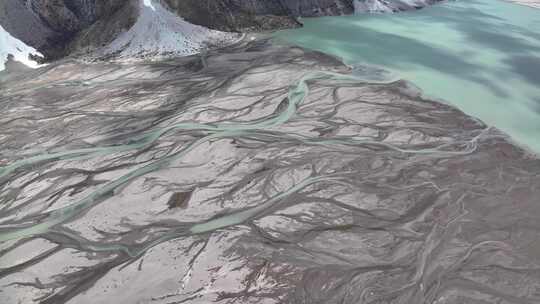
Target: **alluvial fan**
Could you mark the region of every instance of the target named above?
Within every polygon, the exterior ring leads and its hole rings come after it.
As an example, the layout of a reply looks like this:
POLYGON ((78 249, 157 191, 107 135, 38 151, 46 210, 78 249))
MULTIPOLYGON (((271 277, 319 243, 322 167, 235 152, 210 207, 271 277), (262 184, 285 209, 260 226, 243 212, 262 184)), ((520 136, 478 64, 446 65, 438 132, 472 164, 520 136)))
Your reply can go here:
POLYGON ((138 13, 137 20, 131 28, 125 32, 120 34, 117 38, 98 52, 99 56, 107 56, 111 54, 126 58, 168 55, 182 56, 195 54, 213 45, 225 45, 239 39, 241 35, 237 33, 227 33, 208 29, 204 27, 192 24, 182 19, 166 8, 159 1, 151 0, 138 0, 138 13))
POLYGON ((0 203, 0 303, 480 303, 538 303, 540 299, 540 173, 540 159, 513 145, 506 136, 448 105, 423 99, 415 88, 403 81, 371 82, 358 78, 337 60, 315 52, 271 45, 265 40, 244 43, 218 51, 161 62, 128 64, 60 62, 23 75, 17 74, 0 84, 0 203))

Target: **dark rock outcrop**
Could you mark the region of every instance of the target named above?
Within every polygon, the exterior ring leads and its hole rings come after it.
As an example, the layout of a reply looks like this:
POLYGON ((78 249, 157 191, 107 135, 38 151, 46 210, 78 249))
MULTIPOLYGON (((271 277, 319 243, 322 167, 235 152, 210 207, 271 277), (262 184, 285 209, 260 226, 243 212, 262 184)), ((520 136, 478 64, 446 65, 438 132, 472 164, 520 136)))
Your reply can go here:
POLYGON ((308 17, 328 15, 333 15, 350 14, 354 12, 354 7, 353 0, 267 0, 263 1, 259 0, 164 0, 175 12, 190 22, 211 28, 228 31, 250 31, 269 30, 292 27, 300 25, 295 18, 301 16, 308 17))
POLYGON ((109 43, 122 32, 127 30, 137 21, 137 7, 135 1, 125 0, 118 0, 120 7, 109 12, 101 14, 93 23, 79 32, 70 42, 67 46, 66 53, 83 52, 89 52, 105 45, 109 43))
POLYGON ((211 28, 228 31, 250 31, 271 30, 292 27, 299 25, 296 17, 310 17, 353 14, 355 12, 395 12, 416 9, 441 1, 442 0, 161 0, 168 4, 176 13, 190 22, 211 28))
POLYGON ((285 1, 282 1, 283 5, 287 7, 287 8, 293 16, 313 17, 317 16, 334 15, 350 14, 354 13, 354 0, 289 0, 285 1))

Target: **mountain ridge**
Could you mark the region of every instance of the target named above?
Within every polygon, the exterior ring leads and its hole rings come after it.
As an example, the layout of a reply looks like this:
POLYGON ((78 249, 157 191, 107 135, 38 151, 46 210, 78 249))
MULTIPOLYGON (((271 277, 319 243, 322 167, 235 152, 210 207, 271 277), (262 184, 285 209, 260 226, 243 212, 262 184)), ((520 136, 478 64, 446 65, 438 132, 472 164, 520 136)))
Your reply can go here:
MULTIPOLYGON (((169 0, 113 0, 109 1, 91 0, 29 0, 25 1, 15 0, 5 0, 0 3, 0 23, 7 32, 30 47, 40 52, 48 61, 59 59, 72 54, 86 54, 94 52, 100 53, 118 38, 131 30, 145 13, 141 8, 141 3, 148 1, 160 7, 169 12, 177 15, 177 23, 185 26, 172 26, 176 30, 201 26, 214 30, 229 32, 260 32, 302 26, 297 17, 307 17, 352 14, 356 12, 388 12, 419 8, 440 0, 325 0, 169 0), (186 26, 188 22, 195 26, 186 26)), ((199 37, 195 49, 200 49, 206 40, 210 40, 208 44, 223 44, 228 34, 211 35, 206 39, 199 37)), ((191 30, 186 33, 178 33, 173 35, 188 35, 191 30)), ((146 24, 158 24, 159 20, 146 24)), ((160 50, 148 50, 149 54, 160 50)), ((170 53, 170 47, 164 50, 170 53)), ((178 55, 185 53, 179 50, 178 55)))

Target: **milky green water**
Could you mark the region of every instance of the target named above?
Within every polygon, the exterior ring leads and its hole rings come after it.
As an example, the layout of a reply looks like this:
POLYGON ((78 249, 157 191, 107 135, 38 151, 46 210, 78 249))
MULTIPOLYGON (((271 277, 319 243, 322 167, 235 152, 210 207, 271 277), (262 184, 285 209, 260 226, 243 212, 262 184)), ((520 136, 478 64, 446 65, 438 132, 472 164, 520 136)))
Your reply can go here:
POLYGON ((341 57, 347 64, 367 64, 388 69, 399 77, 411 81, 424 90, 426 96, 445 100, 468 114, 479 118, 488 124, 503 130, 518 142, 540 153, 540 10, 496 0, 464 0, 447 2, 417 11, 397 14, 383 14, 303 19, 304 28, 276 33, 278 39, 341 57))

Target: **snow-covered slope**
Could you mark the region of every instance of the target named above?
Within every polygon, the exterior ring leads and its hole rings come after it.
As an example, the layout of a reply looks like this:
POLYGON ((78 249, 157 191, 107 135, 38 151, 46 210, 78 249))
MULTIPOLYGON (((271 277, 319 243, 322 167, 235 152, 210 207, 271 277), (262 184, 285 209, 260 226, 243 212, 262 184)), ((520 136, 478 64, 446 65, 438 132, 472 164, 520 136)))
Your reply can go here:
POLYGON ((31 55, 43 57, 40 53, 33 48, 25 44, 21 41, 13 36, 9 33, 0 25, 0 71, 5 70, 5 63, 9 55, 13 55, 13 59, 35 69, 39 64, 28 57, 31 55))
POLYGON ((192 24, 166 9, 158 0, 139 0, 139 15, 137 20, 133 26, 127 31, 122 33, 113 41, 99 52, 101 56, 105 56, 113 54, 121 58, 132 57, 142 57, 166 55, 189 55, 197 53, 208 45, 220 45, 229 43, 239 38, 239 34, 222 32, 208 29, 204 27, 192 24))

